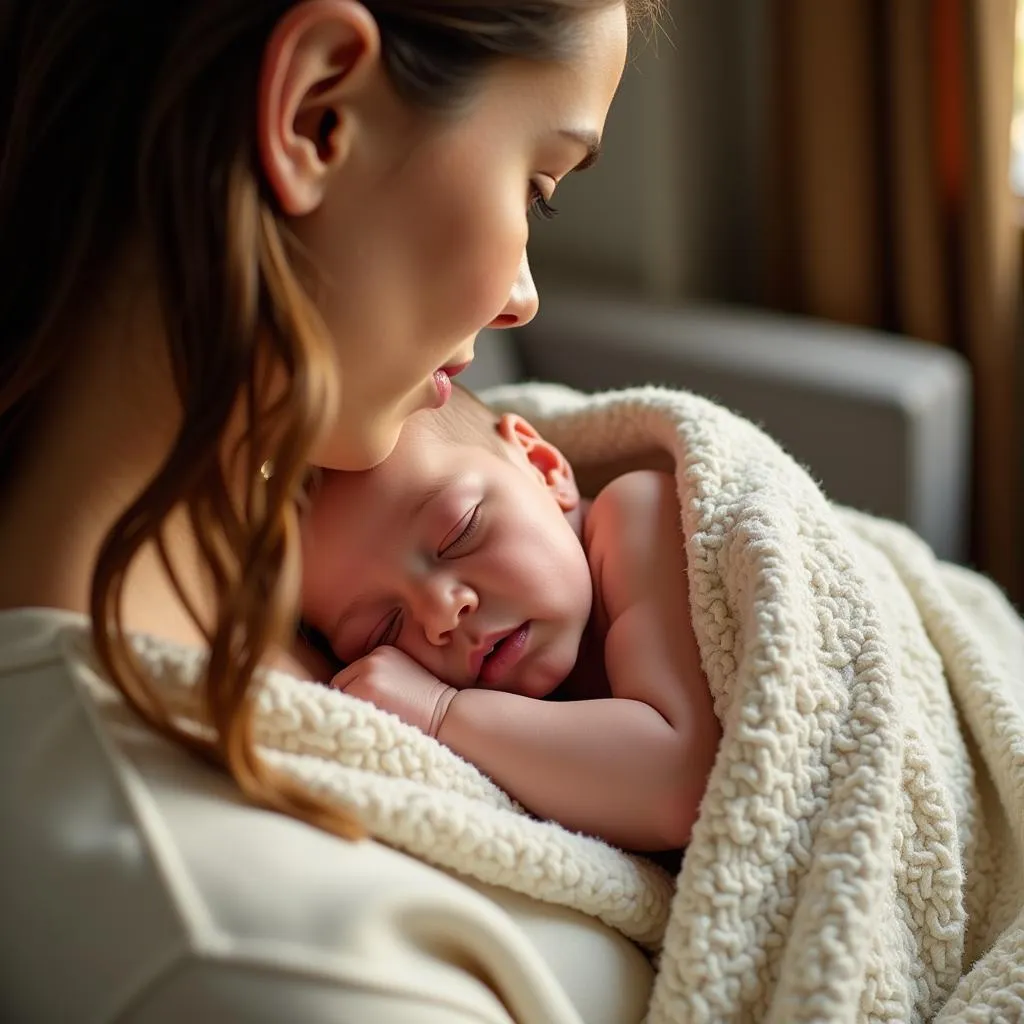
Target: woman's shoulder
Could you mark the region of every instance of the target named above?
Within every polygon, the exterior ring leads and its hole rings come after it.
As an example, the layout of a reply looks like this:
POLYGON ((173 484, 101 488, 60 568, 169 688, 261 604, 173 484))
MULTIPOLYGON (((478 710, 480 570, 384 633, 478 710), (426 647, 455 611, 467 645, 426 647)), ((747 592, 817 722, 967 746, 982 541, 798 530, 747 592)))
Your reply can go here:
MULTIPOLYGON (((205 765, 146 726, 101 678, 89 653, 89 620, 68 613, 28 609, 0 613, 0 871, 6 919, 15 923, 9 943, 0 939, 0 1018, 16 1020, 123 1020, 173 1019, 294 1020, 511 1021, 495 992, 479 978, 500 975, 510 963, 540 962, 522 932, 485 897, 431 866, 369 840, 350 844, 286 816, 250 805, 227 776, 205 765)), ((149 639, 140 652, 158 671, 183 672, 188 653, 149 639)), ((549 979, 542 970, 524 967, 534 997, 558 1006, 565 996, 545 989, 549 979)), ((589 938, 588 950, 602 937, 597 923, 575 917, 563 929, 589 938)), ((606 956, 615 965, 623 958, 616 946, 606 956)), ((531 901, 528 917, 546 913, 531 901)), ((552 1021, 576 1018, 552 1012, 552 1021)))
POLYGON ((0 610, 0 677, 47 661, 60 660, 64 640, 71 634, 86 635, 89 628, 89 619, 85 616, 74 612, 50 608, 16 608, 0 610))

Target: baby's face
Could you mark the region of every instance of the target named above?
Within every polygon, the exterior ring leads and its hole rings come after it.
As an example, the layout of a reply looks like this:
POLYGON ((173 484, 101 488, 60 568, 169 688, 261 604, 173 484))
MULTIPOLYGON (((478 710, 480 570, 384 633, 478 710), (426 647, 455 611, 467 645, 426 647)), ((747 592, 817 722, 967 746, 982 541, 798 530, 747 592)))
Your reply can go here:
POLYGON ((407 425, 392 456, 384 464, 364 473, 328 474, 313 503, 303 530, 303 616, 326 636, 338 656, 348 663, 384 643, 401 649, 442 680, 459 688, 483 686, 540 698, 552 692, 572 670, 591 610, 592 582, 586 554, 565 512, 579 497, 549 480, 550 455, 512 439, 507 457, 478 444, 440 439, 414 417, 407 425))

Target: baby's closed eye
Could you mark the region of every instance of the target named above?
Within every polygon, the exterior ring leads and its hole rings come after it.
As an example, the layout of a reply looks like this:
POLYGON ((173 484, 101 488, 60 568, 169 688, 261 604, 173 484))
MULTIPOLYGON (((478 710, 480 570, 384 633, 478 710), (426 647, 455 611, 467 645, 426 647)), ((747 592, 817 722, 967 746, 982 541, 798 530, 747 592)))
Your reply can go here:
POLYGON ((371 634, 364 648, 364 655, 381 646, 394 646, 400 634, 403 622, 403 612, 400 607, 389 611, 371 634))
POLYGON ((482 515, 481 510, 482 503, 478 503, 466 512, 452 531, 444 538, 438 552, 440 557, 456 557, 465 551, 480 528, 482 515))

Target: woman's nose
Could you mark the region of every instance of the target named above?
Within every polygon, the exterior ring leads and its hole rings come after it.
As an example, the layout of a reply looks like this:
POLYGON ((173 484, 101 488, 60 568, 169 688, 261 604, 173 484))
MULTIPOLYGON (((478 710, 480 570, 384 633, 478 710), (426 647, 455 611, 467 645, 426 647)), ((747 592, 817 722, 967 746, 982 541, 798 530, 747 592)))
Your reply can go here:
POLYGON ((450 642, 451 635, 465 616, 474 613, 479 603, 476 593, 469 587, 454 581, 433 581, 425 586, 421 601, 420 617, 428 641, 435 646, 443 646, 450 642))
POLYGON ((489 326, 493 328, 509 328, 523 326, 533 319, 539 309, 539 299, 530 269, 526 250, 524 249, 521 259, 518 273, 505 307, 489 326))

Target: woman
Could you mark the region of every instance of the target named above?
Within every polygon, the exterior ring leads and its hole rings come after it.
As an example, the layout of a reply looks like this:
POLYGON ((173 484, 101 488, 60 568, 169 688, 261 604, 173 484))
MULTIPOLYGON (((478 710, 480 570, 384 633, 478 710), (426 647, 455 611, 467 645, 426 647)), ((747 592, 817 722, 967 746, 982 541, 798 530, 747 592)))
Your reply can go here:
MULTIPOLYGON (((386 458, 410 413, 446 401, 452 376, 471 359, 478 330, 526 323, 538 305, 525 256, 528 210, 547 213, 558 181, 593 158, 625 58, 627 11, 618 0, 538 0, 509 4, 445 0, 194 0, 146 4, 109 0, 19 0, 0 17, 0 266, 0 474, 0 652, 6 720, 28 737, 60 700, 94 722, 94 740, 115 762, 129 748, 127 720, 110 700, 86 706, 79 680, 91 662, 65 645, 65 627, 89 617, 97 671, 150 726, 144 744, 158 733, 225 766, 247 798, 347 838, 361 835, 356 818, 286 787, 252 752, 249 690, 257 667, 274 664, 301 673, 286 653, 296 614, 297 508, 309 466, 362 470, 386 458), (129 633, 207 651, 204 692, 214 732, 201 736, 178 726, 128 643, 129 633)), ((291 975, 274 983, 201 984, 172 997, 149 959, 128 978, 60 923, 62 906, 86 919, 125 897, 127 868, 103 877, 109 900, 35 817, 24 794, 1 804, 5 884, 27 932, 4 956, 5 1019, 66 1019, 60 985, 44 985, 41 964, 75 964, 91 980, 74 986, 75 1019, 128 1019, 121 996, 146 1020, 219 1011, 228 1019, 315 1019, 291 975), (53 894, 53 928, 42 927, 37 888, 53 894)), ((429 981, 420 1002, 405 989, 399 1017, 373 1003, 357 1013, 330 988, 331 1019, 498 1019, 497 1010, 439 1013, 429 981)), ((572 1011, 542 973, 525 971, 516 996, 502 995, 510 1013, 550 1019, 572 1011)), ((120 922, 119 957, 143 941, 131 914, 120 922)), ((86 769, 71 757, 54 797, 71 801, 75 776, 86 769)), ((7 755, 27 784, 38 778, 16 742, 7 755)), ((160 788, 150 762, 132 777, 151 798, 160 788)), ((198 784, 176 760, 174 789, 198 784)), ((281 874, 304 869, 284 859, 281 874)))

